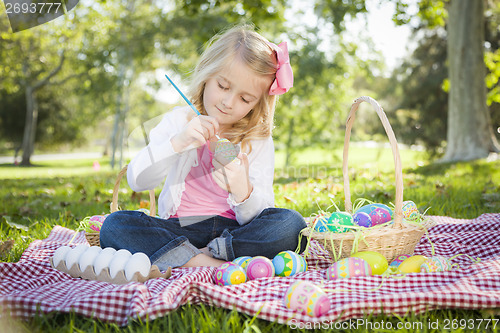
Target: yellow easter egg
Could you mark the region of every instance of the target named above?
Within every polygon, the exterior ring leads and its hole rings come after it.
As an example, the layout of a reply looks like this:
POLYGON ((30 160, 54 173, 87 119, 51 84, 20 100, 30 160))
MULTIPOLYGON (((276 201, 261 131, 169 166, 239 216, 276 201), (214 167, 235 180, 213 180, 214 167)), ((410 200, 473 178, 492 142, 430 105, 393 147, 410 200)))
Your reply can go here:
POLYGON ((354 253, 350 257, 355 257, 363 259, 370 265, 372 274, 375 275, 381 275, 387 270, 388 266, 388 262, 386 258, 381 254, 377 252, 373 251, 362 251, 354 253))
POLYGON ((405 273, 419 273, 421 269, 421 266, 427 259, 428 258, 422 255, 415 255, 406 259, 400 264, 398 268, 400 272, 405 273))

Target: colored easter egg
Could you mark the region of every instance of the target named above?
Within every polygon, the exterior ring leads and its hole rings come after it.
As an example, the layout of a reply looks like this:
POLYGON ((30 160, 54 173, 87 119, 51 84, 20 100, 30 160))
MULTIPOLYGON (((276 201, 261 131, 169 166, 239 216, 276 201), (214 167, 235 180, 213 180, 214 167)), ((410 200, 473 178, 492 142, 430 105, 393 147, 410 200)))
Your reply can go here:
POLYGON ((381 254, 377 252, 373 251, 360 251, 362 252, 357 252, 351 255, 351 257, 360 258, 365 260, 370 265, 372 274, 375 275, 381 275, 386 271, 388 267, 388 263, 386 258, 381 254))
POLYGON ((237 157, 240 151, 240 149, 238 145, 234 145, 228 140, 224 138, 222 138, 217 141, 214 154, 216 155, 214 156, 224 164, 230 163, 233 160, 237 157))
POLYGON ((332 264, 326 271, 326 279, 331 280, 341 278, 348 278, 362 276, 368 276, 372 275, 371 267, 366 260, 360 258, 354 257, 349 257, 340 260, 332 264))
POLYGON ((372 222, 372 226, 374 226, 388 222, 392 220, 393 213, 391 208, 383 204, 375 203, 373 204, 365 205, 357 210, 356 213, 363 212, 367 213, 370 217, 372 222))
POLYGON ((320 288, 311 282, 300 280, 292 284, 287 290, 284 298, 285 306, 293 310, 307 315, 313 317, 318 317, 327 313, 330 309, 330 302, 325 292, 320 288))
POLYGON ((353 220, 355 224, 362 227, 366 227, 368 228, 372 226, 371 216, 364 212, 356 212, 353 216, 353 220))
POLYGON ((399 271, 402 273, 419 273, 420 271, 420 267, 427 259, 428 258, 422 255, 414 255, 404 260, 398 267, 399 271))
POLYGON ((413 201, 404 201, 402 204, 402 213, 404 218, 408 220, 413 220, 417 219, 420 215, 418 209, 416 205, 413 201))
POLYGON ((394 267, 398 267, 403 261, 412 256, 409 254, 401 254, 403 255, 398 255, 390 264, 390 266, 394 267))
POLYGON ((446 257, 437 255, 429 258, 422 263, 420 267, 420 271, 428 273, 433 272, 438 272, 447 271, 451 270, 452 266, 450 262, 446 257))
POLYGON ((247 278, 244 269, 240 266, 232 262, 226 262, 218 267, 215 273, 215 283, 220 286, 233 285, 240 284, 246 282, 247 278))
POLYGON ((319 232, 326 232, 330 231, 328 227, 328 223, 329 215, 318 215, 314 221, 313 220, 314 229, 319 232))
POLYGON ((305 258, 303 256, 299 256, 302 262, 301 268, 300 272, 306 272, 308 268, 307 262, 305 258))
POLYGON ((243 268, 245 268, 248 263, 252 258, 251 256, 240 256, 242 257, 235 258, 232 262, 242 267, 243 268))
POLYGON ((333 212, 330 216, 328 220, 328 228, 330 231, 340 233, 345 232, 350 230, 350 228, 346 228, 343 226, 353 226, 354 224, 353 218, 352 215, 346 212, 333 212))
POLYGON ((305 261, 301 256, 294 252, 289 250, 287 251, 283 251, 279 253, 273 258, 272 262, 274 266, 275 270, 275 274, 278 276, 292 276, 297 273, 305 271, 305 266, 304 268, 305 261))
POLYGON ((275 275, 275 271, 274 266, 271 260, 265 257, 261 256, 256 256, 249 261, 245 269, 248 280, 252 280, 260 278, 268 277, 272 277, 275 275))

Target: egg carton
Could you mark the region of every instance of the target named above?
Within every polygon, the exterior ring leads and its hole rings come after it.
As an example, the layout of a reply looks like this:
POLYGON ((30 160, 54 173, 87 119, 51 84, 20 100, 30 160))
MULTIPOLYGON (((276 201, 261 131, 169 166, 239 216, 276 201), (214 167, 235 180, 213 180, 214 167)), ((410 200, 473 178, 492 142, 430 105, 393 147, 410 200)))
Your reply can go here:
POLYGON ((149 273, 146 277, 139 272, 134 274, 131 280, 127 280, 124 269, 118 271, 115 277, 111 278, 109 271, 109 267, 105 267, 97 276, 92 265, 88 265, 83 272, 80 269, 78 262, 74 263, 71 267, 67 268, 65 259, 60 261, 57 266, 54 266, 53 257, 50 257, 50 263, 53 268, 66 273, 75 278, 81 278, 87 280, 94 280, 117 284, 126 284, 130 282, 138 282, 143 283, 149 279, 160 278, 168 279, 171 275, 171 266, 163 273, 161 273, 157 265, 152 265, 149 273))

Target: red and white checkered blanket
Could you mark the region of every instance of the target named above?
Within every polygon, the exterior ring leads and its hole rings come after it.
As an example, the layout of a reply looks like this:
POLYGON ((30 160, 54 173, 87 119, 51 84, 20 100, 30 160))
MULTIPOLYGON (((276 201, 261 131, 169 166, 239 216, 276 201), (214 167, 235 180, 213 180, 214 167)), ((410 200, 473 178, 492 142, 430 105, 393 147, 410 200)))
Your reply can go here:
MULTIPOLYGON (((461 308, 465 309, 500 308, 500 214, 485 214, 475 219, 469 220, 446 217, 433 217, 439 224, 430 229, 430 238, 435 247, 436 253, 448 257, 462 253, 481 258, 481 262, 475 264, 466 256, 460 256, 454 260, 460 267, 447 272, 410 274, 401 279, 385 278, 379 276, 361 277, 329 281, 325 279, 325 271, 329 264, 329 255, 317 244, 313 250, 314 255, 308 259, 309 271, 290 277, 277 277, 254 280, 239 285, 220 287, 214 284, 215 268, 173 268, 171 279, 151 279, 144 284, 134 283, 118 285, 75 278, 50 267, 49 258, 57 248, 69 243, 75 232, 56 225, 47 239, 33 241, 17 263, 0 263, 0 307, 9 308, 13 316, 26 319, 39 311, 45 313, 53 311, 73 312, 126 326, 130 318, 152 319, 163 316, 189 302, 193 304, 201 303, 232 309, 267 320, 282 323, 320 321, 324 323, 361 317, 368 313, 380 313, 404 315, 410 312, 417 313, 440 308, 461 308), (329 291, 328 295, 332 306, 327 314, 318 318, 312 318, 292 311, 285 307, 283 297, 288 287, 297 280, 309 280, 326 289, 340 289, 336 292, 329 291)), ((431 255, 431 245, 424 236, 415 249, 415 254, 431 255)), ((86 241, 83 233, 79 233, 74 240, 75 245, 86 241)))

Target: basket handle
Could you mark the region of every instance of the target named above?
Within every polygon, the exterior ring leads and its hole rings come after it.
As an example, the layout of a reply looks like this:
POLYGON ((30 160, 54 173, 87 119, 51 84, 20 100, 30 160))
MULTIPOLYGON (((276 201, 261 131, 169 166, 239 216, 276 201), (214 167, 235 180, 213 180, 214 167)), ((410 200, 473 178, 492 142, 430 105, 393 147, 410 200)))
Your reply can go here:
POLYGON ((366 102, 370 103, 379 116, 390 142, 394 159, 395 170, 396 190, 394 218, 394 227, 396 228, 401 227, 402 217, 403 187, 403 182, 401 161, 396 138, 385 113, 376 100, 367 96, 363 96, 354 100, 349 114, 347 119, 343 155, 343 168, 342 168, 344 184, 345 204, 346 211, 352 214, 352 206, 350 192, 348 168, 348 151, 351 131, 355 117, 355 113, 361 102, 366 102))
MULTIPOLYGON (((125 165, 118 175, 113 189, 113 193, 111 207, 111 213, 118 211, 118 197, 119 187, 121 180, 123 176, 127 171, 128 165, 125 165)), ((156 203, 155 194, 154 190, 149 190, 150 200, 150 216, 155 216, 156 214, 156 203)))

